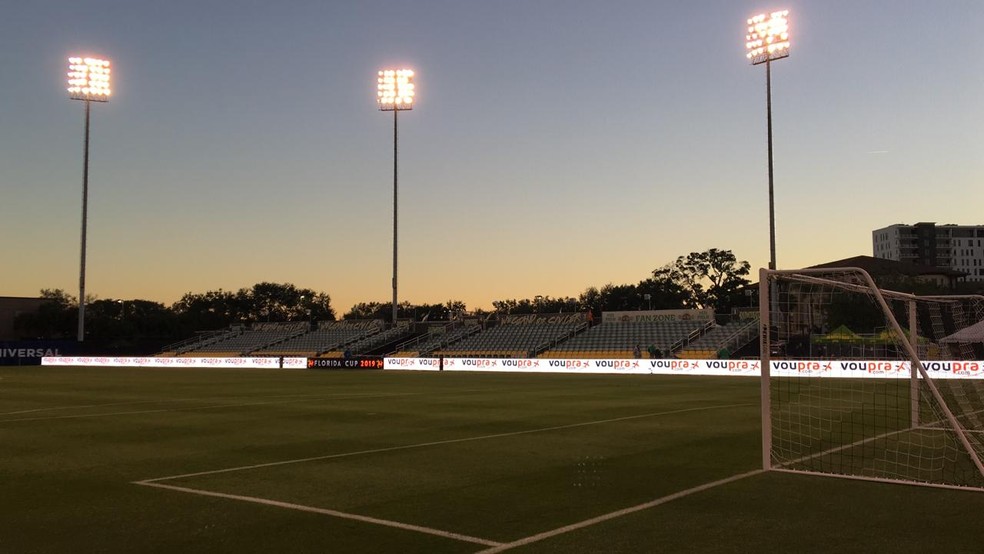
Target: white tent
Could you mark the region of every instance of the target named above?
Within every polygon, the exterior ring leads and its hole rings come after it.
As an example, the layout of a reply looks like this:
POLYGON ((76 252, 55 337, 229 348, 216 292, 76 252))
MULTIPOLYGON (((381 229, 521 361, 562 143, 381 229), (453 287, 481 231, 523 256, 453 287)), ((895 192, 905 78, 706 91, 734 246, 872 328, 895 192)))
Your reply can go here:
POLYGON ((939 343, 984 343, 984 320, 972 325, 964 328, 951 335, 940 339, 939 343))

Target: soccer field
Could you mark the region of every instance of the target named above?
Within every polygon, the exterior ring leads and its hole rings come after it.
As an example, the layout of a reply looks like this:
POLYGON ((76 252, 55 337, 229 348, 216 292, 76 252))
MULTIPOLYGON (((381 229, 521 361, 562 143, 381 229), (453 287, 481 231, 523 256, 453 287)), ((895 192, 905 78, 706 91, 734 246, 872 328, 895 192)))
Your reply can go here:
POLYGON ((0 552, 893 552, 982 552, 984 494, 969 492, 760 472, 759 379, 698 377, 273 370, 141 369, 21 367, 0 370, 0 552))

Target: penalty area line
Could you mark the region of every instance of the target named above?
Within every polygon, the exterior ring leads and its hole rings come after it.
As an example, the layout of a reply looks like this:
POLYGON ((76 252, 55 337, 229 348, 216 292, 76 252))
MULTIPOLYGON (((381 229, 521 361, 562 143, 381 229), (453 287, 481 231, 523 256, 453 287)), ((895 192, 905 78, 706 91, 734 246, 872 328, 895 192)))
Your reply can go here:
POLYGON ((203 476, 257 469, 317 461, 391 452, 437 446, 487 440, 562 430, 655 417, 674 415, 689 413, 751 406, 752 404, 742 403, 740 404, 714 405, 642 414, 606 419, 518 431, 435 441, 324 455, 212 470, 146 479, 138 483, 144 484, 203 476))
POLYGON ((144 481, 139 481, 132 484, 171 490, 191 494, 240 501, 298 511, 313 513, 344 519, 416 532, 485 546, 496 547, 502 545, 502 543, 452 532, 421 526, 356 514, 256 497, 229 494, 144 481))
POLYGON ((527 545, 624 516, 671 502, 684 497, 764 473, 763 468, 700 485, 641 504, 616 511, 579 522, 527 537, 509 543, 501 544, 489 549, 482 551, 478 554, 492 554, 527 545))

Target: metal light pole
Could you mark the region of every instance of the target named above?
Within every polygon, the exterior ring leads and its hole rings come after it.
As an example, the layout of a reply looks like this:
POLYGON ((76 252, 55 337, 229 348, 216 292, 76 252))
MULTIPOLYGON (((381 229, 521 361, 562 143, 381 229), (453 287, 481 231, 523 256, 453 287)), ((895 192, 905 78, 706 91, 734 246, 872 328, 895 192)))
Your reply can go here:
POLYGON ((767 104, 768 164, 768 181, 770 236, 770 258, 769 269, 776 269, 776 242, 774 196, 773 147, 772 126, 771 75, 771 61, 789 57, 788 9, 768 14, 760 14, 748 19, 746 41, 747 57, 753 65, 766 64, 767 104))
POLYGON ((87 209, 90 125, 90 102, 107 102, 111 94, 110 83, 110 61, 94 58, 69 57, 68 90, 70 99, 84 101, 84 123, 83 180, 80 248, 81 252, 79 286, 79 304, 77 342, 84 342, 86 252, 87 230, 87 209))
POLYGON ((378 71, 377 86, 377 102, 380 111, 393 111, 393 117, 393 265, 392 288, 392 324, 396 326, 398 314, 398 112, 412 110, 415 96, 414 73, 411 69, 402 69, 396 70, 389 69, 378 71))

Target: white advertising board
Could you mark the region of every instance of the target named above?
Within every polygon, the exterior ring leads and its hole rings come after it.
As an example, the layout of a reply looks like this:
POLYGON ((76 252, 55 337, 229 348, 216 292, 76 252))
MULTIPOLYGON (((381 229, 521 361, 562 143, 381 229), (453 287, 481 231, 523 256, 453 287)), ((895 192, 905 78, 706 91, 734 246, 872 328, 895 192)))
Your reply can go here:
MULTIPOLYGON (((443 358, 444 371, 458 371, 561 373, 642 374, 665 375, 679 374, 717 376, 734 375, 757 376, 761 375, 761 362, 756 360, 618 359, 514 359, 482 358, 443 358)), ((799 376, 849 378, 907 378, 910 374, 910 363, 902 361, 884 361, 785 360, 770 362, 771 374, 775 376, 799 376)), ((925 361, 923 366, 935 378, 984 378, 984 361, 925 361)), ((437 358, 386 358, 383 365, 386 370, 436 371, 442 369, 442 361, 437 358)))
MULTIPOLYGON (((509 372, 661 375, 691 375, 724 376, 729 375, 760 376, 762 366, 758 360, 616 359, 482 358, 392 358, 385 358, 383 364, 384 370, 509 372)), ((287 357, 281 358, 275 357, 104 357, 82 356, 48 356, 41 359, 44 366, 82 366, 172 368, 307 368, 307 359, 302 357, 287 357)), ((910 362, 875 360, 772 360, 771 375, 780 377, 787 376, 850 378, 908 378, 911 370, 910 362)), ((950 378, 965 379, 984 378, 984 361, 926 361, 922 364, 933 378, 950 378)))
POLYGON ((42 358, 42 366, 85 366, 118 367, 179 368, 306 368, 308 359, 301 357, 284 357, 281 367, 281 358, 273 357, 108 357, 86 356, 56 356, 42 358))

